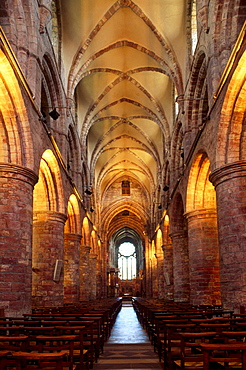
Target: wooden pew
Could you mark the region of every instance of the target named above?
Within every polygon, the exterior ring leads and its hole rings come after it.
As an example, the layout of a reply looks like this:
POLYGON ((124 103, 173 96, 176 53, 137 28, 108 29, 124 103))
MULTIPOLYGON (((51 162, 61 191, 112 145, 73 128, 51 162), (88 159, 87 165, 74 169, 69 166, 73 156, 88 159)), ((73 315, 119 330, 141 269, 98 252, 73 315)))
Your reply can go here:
MULTIPOLYGON (((74 347, 74 356, 75 362, 79 364, 78 365, 77 369, 81 369, 80 370, 84 368, 84 364, 86 364, 86 368, 89 368, 89 350, 84 348, 84 336, 86 331, 86 327, 84 326, 72 326, 65 325, 67 326, 60 326, 56 327, 57 334, 62 335, 75 335, 79 336, 79 341, 75 342, 74 347)), ((92 367, 93 366, 93 362, 92 361, 91 366, 92 367)))
POLYGON ((246 370, 246 343, 241 342, 241 343, 216 344, 212 344, 202 343, 199 346, 203 353, 203 370, 207 370, 211 369, 212 364, 216 364, 216 365, 219 370, 220 366, 224 369, 241 369, 246 370))
POLYGON ((43 353, 48 353, 53 352, 51 353, 61 352, 61 351, 66 353, 66 355, 63 359, 63 366, 68 368, 70 370, 74 370, 76 366, 75 363, 74 356, 75 346, 75 342, 79 342, 80 344, 80 339, 79 335, 54 335, 56 336, 50 335, 40 335, 36 337, 36 339, 38 346, 38 352, 43 353))
POLYGON ((170 370, 171 369, 173 368, 173 360, 175 359, 179 359, 181 355, 181 333, 186 332, 195 331, 196 325, 197 324, 187 323, 179 323, 177 324, 167 324, 166 327, 164 335, 163 346, 162 351, 163 349, 164 357, 164 366, 166 363, 170 370))
POLYGON ((64 369, 63 365, 63 361, 66 355, 66 351, 50 353, 41 353, 35 352, 37 353, 31 352, 33 353, 18 351, 20 352, 15 352, 12 354, 12 358, 15 362, 16 368, 16 370, 25 370, 44 369, 48 367, 50 369, 58 370, 62 370, 64 369))
POLYGON ((198 350, 197 347, 200 343, 208 342, 212 342, 217 336, 217 332, 209 332, 192 332, 180 333, 181 338, 180 353, 180 359, 176 359, 173 361, 174 369, 184 370, 203 369, 203 356, 202 351, 198 350))
POLYGON ((6 350, 1 350, 0 353, 0 369, 3 370, 7 370, 7 361, 8 355, 9 355, 12 353, 6 350))

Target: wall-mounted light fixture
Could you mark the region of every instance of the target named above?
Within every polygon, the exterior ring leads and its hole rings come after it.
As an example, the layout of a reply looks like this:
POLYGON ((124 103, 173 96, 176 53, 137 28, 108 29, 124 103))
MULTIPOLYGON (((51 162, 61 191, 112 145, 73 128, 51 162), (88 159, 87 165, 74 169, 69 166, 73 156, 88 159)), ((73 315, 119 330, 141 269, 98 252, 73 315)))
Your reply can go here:
POLYGON ((94 212, 94 210, 91 206, 90 208, 90 212, 94 212))
POLYGON ((160 203, 158 206, 158 209, 162 209, 162 205, 160 203))
POLYGON ((88 189, 87 188, 84 192, 88 195, 92 195, 92 192, 88 189))
POLYGON ((163 189, 164 192, 165 190, 165 192, 169 190, 169 186, 167 185, 165 185, 163 189))
POLYGON ((53 120, 57 120, 58 119, 60 115, 57 111, 55 107, 50 113, 49 111, 49 115, 53 120))
POLYGON ((50 117, 54 120, 57 120, 59 118, 60 114, 57 110, 58 109, 69 109, 70 111, 71 107, 63 106, 45 106, 41 107, 41 112, 42 110, 42 108, 53 109, 48 113, 50 117))

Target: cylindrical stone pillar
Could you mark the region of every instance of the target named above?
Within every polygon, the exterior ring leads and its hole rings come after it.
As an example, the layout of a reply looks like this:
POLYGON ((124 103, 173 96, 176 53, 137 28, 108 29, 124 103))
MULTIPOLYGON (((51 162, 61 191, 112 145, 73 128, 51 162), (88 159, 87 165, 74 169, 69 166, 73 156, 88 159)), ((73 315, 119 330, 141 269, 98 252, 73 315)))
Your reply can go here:
POLYGON ((164 245, 162 246, 164 254, 164 268, 163 266, 164 274, 164 298, 169 300, 173 300, 174 295, 173 276, 173 249, 172 244, 167 244, 169 245, 164 245))
POLYGON ((186 217, 188 222, 189 257, 190 271, 190 303, 194 305, 206 305, 221 304, 220 282, 219 259, 218 234, 217 227, 217 214, 215 209, 201 209, 186 213, 186 217))
POLYGON ((104 298, 103 286, 103 282, 102 277, 103 276, 102 269, 102 260, 98 258, 97 261, 97 268, 96 285, 97 286, 96 288, 97 292, 96 297, 97 299, 104 298))
POLYGON ((43 307, 63 306, 64 302, 64 275, 63 271, 64 255, 64 227, 66 219, 66 215, 57 212, 49 211, 36 212, 34 216, 33 241, 33 302, 34 307, 45 306, 43 307), (56 269, 57 263, 59 261, 58 265, 62 269, 56 269))
POLYGON ((240 306, 246 306, 246 215, 246 161, 239 161, 224 166, 212 172, 210 176, 211 181, 215 187, 217 200, 218 233, 219 237, 220 259, 221 286, 222 300, 223 308, 239 311, 240 306))
POLYGON ((90 246, 81 246, 80 249, 80 301, 88 301, 89 299, 89 258, 90 246))
POLYGON ((151 279, 152 289, 151 287, 152 293, 152 298, 156 298, 156 300, 159 296, 159 292, 158 291, 159 287, 158 272, 158 260, 157 255, 155 252, 153 256, 152 255, 151 266, 151 279))
POLYGON ((97 285, 97 281, 96 279, 97 273, 96 269, 97 265, 97 255, 95 254, 91 254, 90 252, 89 257, 89 296, 89 300, 94 300, 96 299, 97 285))
POLYGON ((173 243, 173 268, 174 290, 174 302, 189 302, 190 298, 189 274, 189 265, 188 248, 187 231, 181 231, 174 233, 170 234, 173 243))
POLYGON ((37 175, 32 171, 26 168, 6 163, 0 163, 0 217, 1 221, 0 236, 0 308, 4 310, 6 316, 20 316, 24 313, 30 313, 32 308, 31 304, 32 270, 32 232, 33 212, 33 188, 38 179, 37 175))
POLYGON ((66 233, 64 236, 64 303, 78 303, 80 294, 80 275, 79 271, 80 267, 80 245, 82 236, 77 234, 66 233))
POLYGON ((164 255, 162 250, 158 252, 157 253, 157 265, 158 283, 158 297, 159 299, 163 299, 164 297, 164 255))

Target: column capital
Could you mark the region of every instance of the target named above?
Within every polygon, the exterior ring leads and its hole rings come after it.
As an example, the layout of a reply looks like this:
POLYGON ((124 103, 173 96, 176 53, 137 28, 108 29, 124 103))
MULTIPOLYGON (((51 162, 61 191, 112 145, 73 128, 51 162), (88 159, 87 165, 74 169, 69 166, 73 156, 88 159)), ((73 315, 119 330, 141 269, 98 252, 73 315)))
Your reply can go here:
POLYGON ((64 238, 67 239, 74 241, 76 241, 80 242, 82 238, 82 235, 80 234, 68 233, 64 233, 64 238))
POLYGON ((201 209, 196 209, 185 213, 184 215, 188 221, 193 220, 191 219, 196 219, 213 218, 217 218, 217 210, 214 208, 205 208, 201 209))
POLYGON ((180 231, 174 232, 169 234, 171 239, 173 240, 175 238, 181 239, 183 238, 187 238, 187 229, 185 229, 180 231))
POLYGON ((165 244, 161 246, 163 247, 162 248, 162 249, 164 253, 166 249, 169 249, 173 247, 172 244, 165 244))
POLYGON ((230 163, 223 166, 215 170, 210 174, 209 179, 211 181, 215 188, 221 183, 228 181, 234 178, 241 177, 246 177, 246 161, 239 161, 231 163, 230 163))
POLYGON ((36 173, 32 170, 28 168, 14 164, 8 163, 0 163, 0 177, 10 178, 14 179, 28 183, 32 186, 33 186, 37 183, 38 179, 38 177, 36 173))
POLYGON ((89 254, 91 249, 91 247, 89 246, 84 246, 83 244, 82 249, 83 251, 89 254))
POLYGON ((97 259, 98 255, 96 254, 91 254, 90 252, 89 257, 89 258, 93 260, 93 259, 97 259))
POLYGON ((34 218, 33 216, 34 221, 41 221, 56 222, 60 222, 64 224, 66 223, 67 217, 65 214, 58 212, 46 210, 44 211, 38 211, 34 213, 34 218))

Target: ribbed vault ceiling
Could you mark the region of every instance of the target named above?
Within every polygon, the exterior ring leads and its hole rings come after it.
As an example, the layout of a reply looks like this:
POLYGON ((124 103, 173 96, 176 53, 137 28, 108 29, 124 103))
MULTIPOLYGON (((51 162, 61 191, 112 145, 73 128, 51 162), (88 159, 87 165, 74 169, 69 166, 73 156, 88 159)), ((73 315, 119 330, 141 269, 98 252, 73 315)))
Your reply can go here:
MULTIPOLYGON (((114 183, 125 178, 142 187, 143 199, 138 206, 146 210, 155 199, 156 191, 163 175, 163 168, 169 152, 173 127, 174 87, 179 95, 183 93, 182 79, 186 46, 186 0, 118 0, 74 0, 62 2, 63 49, 64 67, 68 83, 67 88, 68 96, 76 101, 78 130, 96 196, 96 201, 100 203, 100 211, 110 207, 110 202, 107 198, 107 192, 114 183)), ((114 206, 117 201, 124 209, 124 198, 113 200, 114 206)), ((127 198, 128 206, 131 199, 127 198)))

